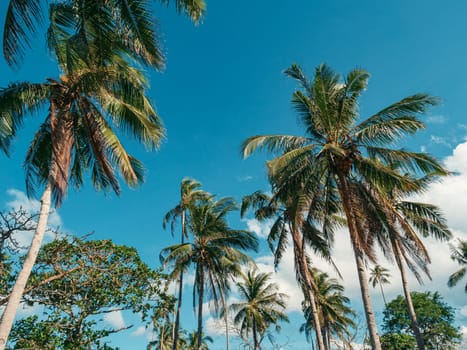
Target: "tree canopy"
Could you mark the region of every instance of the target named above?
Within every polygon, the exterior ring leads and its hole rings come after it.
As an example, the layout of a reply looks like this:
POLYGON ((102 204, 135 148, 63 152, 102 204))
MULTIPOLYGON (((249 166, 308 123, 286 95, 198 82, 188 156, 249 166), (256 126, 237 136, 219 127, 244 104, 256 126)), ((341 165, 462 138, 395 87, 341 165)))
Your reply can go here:
MULTIPOLYGON (((108 240, 87 240, 79 238, 61 238, 53 241, 42 248, 23 297, 27 304, 43 307, 45 317, 30 316, 15 323, 10 339, 10 348, 72 349, 85 348, 92 346, 102 347, 105 342, 103 338, 111 334, 133 326, 124 324, 119 327, 111 327, 103 321, 106 315, 129 310, 140 315, 144 320, 153 309, 158 307, 158 302, 166 300, 160 273, 151 269, 142 261, 134 248, 114 244, 108 240)), ((111 349, 106 344, 104 349, 111 349)))
MULTIPOLYGON (((421 333, 427 350, 436 350, 440 349, 447 350, 456 349, 462 337, 459 329, 454 326, 454 309, 446 303, 438 292, 412 292, 411 294, 421 333)), ((389 303, 384 312, 383 324, 382 326, 384 333, 382 337, 383 348, 389 350, 412 349, 416 348, 415 340, 411 326, 411 321, 407 310, 405 298, 400 295, 389 303)))

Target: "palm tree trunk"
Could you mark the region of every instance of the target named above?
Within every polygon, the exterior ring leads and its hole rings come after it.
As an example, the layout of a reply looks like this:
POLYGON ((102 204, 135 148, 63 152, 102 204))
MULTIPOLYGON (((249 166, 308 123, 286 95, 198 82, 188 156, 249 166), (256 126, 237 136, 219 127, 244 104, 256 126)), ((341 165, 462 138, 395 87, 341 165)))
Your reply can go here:
POLYGON ((319 317, 315 298, 314 296, 312 278, 309 269, 307 260, 305 254, 304 247, 301 238, 296 230, 292 228, 291 231, 293 239, 294 245, 294 253, 298 259, 299 268, 305 280, 305 288, 312 312, 318 350, 325 350, 324 342, 322 337, 319 317))
POLYGON ((201 265, 200 272, 200 276, 198 298, 198 336, 197 343, 198 341, 197 348, 199 350, 201 350, 202 346, 202 338, 203 330, 202 332, 203 322, 203 314, 204 284, 204 270, 202 266, 201 265))
MULTIPOLYGON (((183 271, 181 271, 179 277, 179 284, 178 299, 176 315, 173 333, 173 343, 172 350, 176 350, 177 348, 179 336, 180 319, 180 315, 182 303, 183 287, 183 271)), ((184 209, 182 210, 181 223, 182 234, 181 237, 181 244, 185 243, 184 242, 185 234, 185 227, 186 213, 184 209)))
POLYGON ((401 258, 402 254, 397 241, 394 245, 394 248, 396 257, 396 261, 400 270, 403 288, 408 310, 411 321, 411 327, 414 333, 415 339, 416 337, 417 345, 419 350, 425 350, 425 346, 424 341, 421 335, 417 319, 409 289, 407 273, 401 258))
POLYGON ((385 306, 386 307, 387 307, 387 303, 383 289, 381 281, 379 281, 380 288, 382 295, 385 306))
POLYGON ((29 250, 25 259, 21 270, 16 280, 0 322, 0 350, 4 350, 6 345, 7 339, 11 330, 17 310, 19 306, 25 288, 33 267, 36 261, 45 233, 51 205, 52 183, 52 178, 50 175, 41 198, 41 207, 37 226, 29 250))
POLYGON ((343 174, 339 174, 338 189, 343 204, 343 208, 346 215, 352 247, 354 252, 359 280, 361 293, 366 317, 367 324, 372 350, 382 350, 375 319, 373 307, 371 301, 365 266, 364 253, 357 242, 358 230, 350 196, 351 190, 346 178, 343 174))
POLYGON ((254 346, 254 350, 258 350, 259 349, 259 345, 257 337, 257 329, 255 320, 253 319, 252 329, 253 337, 254 346))
POLYGON ((226 335, 226 350, 230 350, 229 332, 228 323, 228 311, 227 306, 224 295, 224 292, 221 290, 220 292, 222 301, 222 305, 224 310, 224 319, 226 335))

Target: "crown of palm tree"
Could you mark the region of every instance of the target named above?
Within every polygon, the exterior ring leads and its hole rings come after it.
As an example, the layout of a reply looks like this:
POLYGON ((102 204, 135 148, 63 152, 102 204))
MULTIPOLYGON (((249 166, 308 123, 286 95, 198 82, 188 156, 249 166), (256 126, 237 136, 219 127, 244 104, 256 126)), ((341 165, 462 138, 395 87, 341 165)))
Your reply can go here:
POLYGON ((255 340, 260 343, 266 332, 271 325, 275 326, 276 331, 280 331, 280 326, 279 322, 288 322, 288 316, 285 314, 287 295, 279 292, 279 286, 275 283, 271 283, 271 273, 259 273, 255 270, 249 270, 246 274, 242 274, 242 280, 236 283, 241 301, 230 306, 230 310, 234 313, 234 324, 239 327, 241 337, 248 341, 249 335, 252 334, 255 340))
POLYGON ((431 155, 394 148, 403 136, 414 134, 425 126, 417 116, 425 112, 429 106, 435 105, 438 100, 426 94, 416 94, 405 98, 385 108, 366 119, 361 119, 358 102, 359 97, 366 88, 369 74, 361 69, 354 69, 343 79, 324 64, 316 68, 313 80, 307 79, 299 66, 294 65, 285 71, 286 75, 296 80, 301 88, 293 93, 292 102, 304 126, 304 136, 272 135, 250 137, 242 145, 245 158, 258 149, 264 149, 279 155, 267 163, 269 175, 277 188, 286 187, 291 181, 302 184, 302 188, 311 195, 315 193, 326 200, 339 200, 346 219, 358 269, 358 273, 372 346, 376 349, 381 349, 368 289, 364 262, 366 258, 376 263, 374 225, 377 221, 369 212, 374 204, 372 189, 387 192, 396 188, 406 192, 420 190, 420 183, 414 179, 419 175, 446 175, 447 171, 431 155))
MULTIPOLYGON (((112 43, 127 54, 136 58, 142 63, 158 68, 163 66, 164 60, 155 26, 156 21, 151 14, 152 3, 147 0, 127 0, 123 1, 111 0, 100 1, 88 0, 47 1, 43 0, 9 0, 4 26, 3 47, 3 52, 7 62, 11 65, 18 66, 24 57, 26 50, 31 45, 31 37, 45 21, 44 8, 46 4, 50 3, 49 12, 48 45, 50 50, 63 60, 65 52, 56 50, 56 40, 64 35, 71 38, 66 55, 76 55, 84 57, 81 50, 76 50, 78 46, 97 41, 98 45, 94 48, 95 56, 105 57, 109 51, 108 43, 112 43)), ((206 9, 205 0, 174 0, 177 12, 186 14, 196 22, 200 20, 206 9)), ((170 5, 171 0, 160 0, 162 4, 170 5)))

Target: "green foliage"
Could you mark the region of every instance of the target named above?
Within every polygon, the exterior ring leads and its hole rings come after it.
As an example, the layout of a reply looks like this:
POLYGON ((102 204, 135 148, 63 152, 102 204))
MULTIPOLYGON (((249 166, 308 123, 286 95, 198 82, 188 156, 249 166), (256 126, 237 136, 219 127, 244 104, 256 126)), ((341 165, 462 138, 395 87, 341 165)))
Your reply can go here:
POLYGON ((272 273, 259 273, 255 270, 249 270, 246 275, 242 275, 242 280, 236 283, 240 296, 240 301, 231 305, 229 309, 233 312, 234 324, 239 328, 241 337, 248 343, 250 333, 253 337, 253 345, 260 344, 267 331, 270 327, 274 326, 276 331, 280 330, 280 321, 288 322, 288 318, 285 312, 286 306, 287 295, 279 292, 279 286, 275 283, 270 283, 272 273))
POLYGON ((27 287, 24 299, 28 304, 42 306, 45 313, 44 318, 31 317, 16 322, 10 341, 10 347, 15 348, 31 347, 45 349, 75 349, 95 346, 100 349, 111 349, 108 345, 104 345, 102 339, 113 333, 129 328, 131 325, 116 329, 102 324, 103 316, 112 312, 127 310, 140 314, 144 320, 154 308, 164 307, 167 299, 165 291, 161 289, 161 274, 150 269, 142 260, 134 248, 116 245, 108 240, 86 240, 75 238, 55 240, 42 248, 27 287))
MULTIPOLYGON (((454 286, 464 278, 467 272, 467 241, 463 240, 459 240, 456 246, 451 246, 451 259, 457 262, 461 267, 461 268, 449 276, 448 284, 449 288, 454 286)), ((467 294, 467 284, 466 282, 464 289, 467 294)))
MULTIPOLYGON (((354 320, 356 316, 356 312, 349 306, 350 300, 344 293, 344 288, 337 279, 331 277, 326 273, 312 267, 310 270, 312 274, 314 283, 313 284, 317 307, 319 315, 321 330, 320 330, 329 349, 330 347, 332 335, 341 340, 350 337, 350 330, 355 329, 357 325, 354 320)), ((308 341, 312 339, 312 331, 315 327, 311 308, 307 300, 302 303, 302 307, 305 319, 305 323, 301 325, 300 332, 305 332, 308 341)))
POLYGON ((240 273, 240 266, 253 261, 245 252, 251 250, 258 251, 258 241, 255 235, 249 231, 232 229, 229 225, 227 219, 228 214, 238 209, 234 199, 228 197, 215 200, 212 195, 207 198, 195 203, 190 208, 190 215, 188 219, 187 227, 194 237, 192 242, 177 244, 165 248, 161 251, 160 259, 164 266, 170 268, 170 275, 172 279, 177 278, 181 272, 185 272, 194 267, 195 277, 193 289, 193 306, 198 305, 198 338, 201 339, 202 327, 203 301, 207 300, 214 305, 214 310, 218 312, 221 306, 225 308, 225 296, 230 288, 229 280, 240 273))
MULTIPOLYGON (((59 60, 66 56, 80 56, 84 58, 86 54, 92 53, 101 61, 108 52, 110 43, 127 56, 132 56, 142 63, 158 68, 163 67, 164 59, 155 25, 156 21, 151 10, 152 3, 147 0, 108 0, 104 1, 86 0, 82 1, 72 0, 61 1, 29 0, 9 0, 9 5, 5 17, 3 43, 3 52, 7 63, 17 67, 25 56, 26 49, 30 47, 32 34, 38 31, 38 27, 45 22, 45 9, 49 10, 48 20, 47 41, 50 50, 54 52, 59 60), (57 42, 64 37, 70 38, 66 48, 57 51, 57 42), (90 45, 85 51, 79 49, 83 44, 90 45), (43 6, 50 2, 50 6, 43 6)), ((206 9, 205 0, 160 0, 164 5, 174 2, 177 12, 186 14, 197 23, 202 17, 206 9)), ((70 63, 69 58, 62 62, 70 63)))
MULTIPOLYGON (((421 334, 427 350, 431 350, 442 349, 447 350, 456 349, 456 345, 460 342, 462 336, 458 328, 454 327, 454 309, 444 302, 438 293, 424 292, 426 293, 412 292, 411 295, 421 334)), ((384 312, 383 324, 384 336, 388 342, 392 339, 397 339, 405 344, 409 344, 407 336, 414 338, 409 315, 407 311, 407 306, 404 297, 399 295, 397 298, 389 302, 384 312), (404 335, 404 337, 397 338, 395 335, 404 335)))
POLYGON ((392 333, 390 334, 383 334, 381 337, 381 344, 384 350, 413 350, 417 349, 416 341, 414 337, 408 334, 402 334, 392 333))

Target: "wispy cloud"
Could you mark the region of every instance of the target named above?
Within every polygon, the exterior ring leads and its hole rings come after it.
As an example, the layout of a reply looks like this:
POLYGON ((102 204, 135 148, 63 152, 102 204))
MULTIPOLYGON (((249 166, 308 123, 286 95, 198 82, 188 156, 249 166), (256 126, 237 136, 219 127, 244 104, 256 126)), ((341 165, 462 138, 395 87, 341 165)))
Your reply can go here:
POLYGON ((448 146, 446 147, 452 148, 452 146, 451 144, 446 138, 434 135, 431 135, 430 138, 430 142, 434 144, 448 146))
POLYGON ((446 121, 446 117, 442 115, 432 115, 434 116, 430 116, 426 118, 427 123, 434 124, 444 124, 446 121))
POLYGON ((250 175, 246 175, 244 176, 237 176, 236 178, 238 182, 249 182, 253 180, 254 178, 254 177, 250 175))

